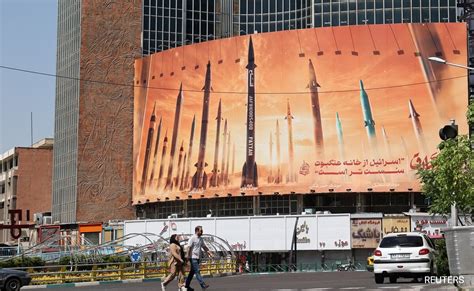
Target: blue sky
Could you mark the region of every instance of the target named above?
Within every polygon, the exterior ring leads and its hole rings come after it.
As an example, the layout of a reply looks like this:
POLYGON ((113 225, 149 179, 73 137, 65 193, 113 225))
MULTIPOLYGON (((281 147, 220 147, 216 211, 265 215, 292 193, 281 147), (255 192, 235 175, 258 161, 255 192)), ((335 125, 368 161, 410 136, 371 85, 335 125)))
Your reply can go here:
MULTIPOLYGON (((57 0, 0 0, 0 65, 50 73, 54 74, 56 70, 56 55, 57 7, 57 0)), ((12 71, 0 68, 0 154, 16 146, 30 146, 30 112, 33 112, 33 142, 45 137, 54 137, 54 118, 55 78, 12 71)))

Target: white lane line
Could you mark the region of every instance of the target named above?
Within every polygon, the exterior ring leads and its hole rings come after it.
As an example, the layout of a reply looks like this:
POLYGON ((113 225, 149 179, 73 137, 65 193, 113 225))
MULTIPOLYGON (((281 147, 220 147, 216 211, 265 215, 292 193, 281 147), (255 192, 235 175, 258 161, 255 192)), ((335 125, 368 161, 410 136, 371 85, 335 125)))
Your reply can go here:
POLYGON ((398 289, 402 287, 400 286, 386 286, 384 287, 379 287, 377 288, 384 289, 398 289))
POLYGON ((347 287, 343 288, 340 288, 340 290, 357 290, 364 289, 364 287, 347 287))

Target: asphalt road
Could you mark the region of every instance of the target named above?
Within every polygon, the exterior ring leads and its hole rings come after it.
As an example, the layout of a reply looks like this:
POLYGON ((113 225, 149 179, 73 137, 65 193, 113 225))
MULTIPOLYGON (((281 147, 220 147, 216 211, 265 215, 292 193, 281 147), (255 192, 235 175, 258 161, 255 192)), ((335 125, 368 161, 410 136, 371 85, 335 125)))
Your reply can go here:
MULTIPOLYGON (((240 275, 228 277, 214 278, 209 278, 205 280, 210 286, 209 291, 228 290, 250 290, 254 291, 273 290, 287 291, 342 290, 436 290, 444 289, 457 290, 453 286, 441 285, 428 285, 420 283, 413 283, 411 279, 399 279, 397 283, 393 284, 388 283, 388 279, 385 280, 385 284, 375 284, 373 274, 369 272, 320 272, 318 273, 285 273, 262 275, 240 275)), ((161 283, 157 282, 147 282, 143 283, 109 284, 104 285, 70 288, 53 288, 58 291, 65 290, 78 289, 77 291, 107 290, 116 291, 124 290, 157 291, 161 291, 161 283)), ((168 285, 167 290, 177 291, 177 280, 168 285)), ((191 285, 196 291, 201 290, 195 278, 191 285)))

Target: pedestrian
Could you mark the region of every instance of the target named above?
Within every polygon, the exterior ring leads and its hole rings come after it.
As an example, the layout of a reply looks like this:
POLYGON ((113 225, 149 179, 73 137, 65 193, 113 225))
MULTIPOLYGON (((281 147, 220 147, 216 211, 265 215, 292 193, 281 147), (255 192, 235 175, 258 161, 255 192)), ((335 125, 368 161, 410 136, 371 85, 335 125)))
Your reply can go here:
POLYGON ((185 258, 183 249, 180 243, 180 238, 177 234, 173 234, 170 239, 169 253, 169 259, 168 264, 170 268, 170 272, 161 285, 162 291, 166 291, 166 286, 178 275, 178 290, 186 290, 184 287, 184 276, 185 258))
POLYGON ((200 273, 200 263, 202 252, 201 250, 204 249, 210 257, 214 257, 204 242, 202 237, 203 231, 202 226, 195 226, 195 234, 189 239, 188 244, 188 256, 191 260, 191 264, 190 271, 188 275, 186 280, 185 287, 188 290, 194 290, 190 286, 191 281, 193 278, 194 274, 196 274, 196 277, 203 291, 210 287, 205 283, 200 273))

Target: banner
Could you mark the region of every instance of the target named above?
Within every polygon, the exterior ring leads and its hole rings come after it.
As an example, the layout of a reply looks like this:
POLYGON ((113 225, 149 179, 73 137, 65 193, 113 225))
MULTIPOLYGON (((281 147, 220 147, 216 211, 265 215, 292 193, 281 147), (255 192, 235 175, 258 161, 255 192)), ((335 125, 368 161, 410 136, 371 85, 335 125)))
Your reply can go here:
POLYGON ((381 219, 351 219, 351 230, 352 244, 352 248, 376 248, 380 242, 382 237, 381 224, 381 219))
POLYGON ((466 64, 466 29, 463 23, 430 23, 423 24, 370 25, 308 29, 256 34, 206 42, 172 49, 137 60, 135 64, 134 149, 134 204, 169 200, 222 197, 241 195, 304 193, 387 191, 403 192, 421 190, 415 174, 418 166, 430 167, 430 160, 437 156, 438 130, 453 118, 458 122, 460 133, 467 133, 465 113, 467 105, 466 71, 430 61, 427 57, 441 55, 451 63, 466 64))
POLYGON ((412 231, 422 232, 427 235, 431 238, 442 238, 443 236, 441 230, 449 226, 447 217, 439 215, 427 215, 423 216, 419 215, 411 215, 411 225, 412 231))
POLYGON ((384 217, 382 221, 383 227, 383 233, 384 237, 387 234, 391 233, 408 232, 410 231, 410 218, 408 217, 384 217))

